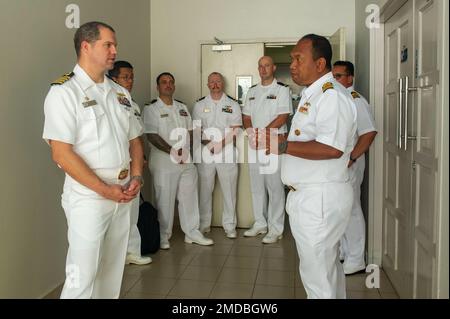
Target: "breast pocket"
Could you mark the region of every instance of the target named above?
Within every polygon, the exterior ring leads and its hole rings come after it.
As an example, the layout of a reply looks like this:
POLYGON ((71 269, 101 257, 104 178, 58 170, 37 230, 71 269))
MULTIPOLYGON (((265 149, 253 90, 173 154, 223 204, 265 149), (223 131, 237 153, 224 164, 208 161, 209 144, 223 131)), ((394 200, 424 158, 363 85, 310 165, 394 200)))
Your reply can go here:
POLYGON ((104 111, 100 105, 96 105, 87 108, 83 108, 79 117, 77 135, 77 141, 74 148, 80 156, 81 155, 90 166, 95 164, 99 159, 100 138, 102 133, 102 127, 105 127, 104 122, 106 117, 104 111))

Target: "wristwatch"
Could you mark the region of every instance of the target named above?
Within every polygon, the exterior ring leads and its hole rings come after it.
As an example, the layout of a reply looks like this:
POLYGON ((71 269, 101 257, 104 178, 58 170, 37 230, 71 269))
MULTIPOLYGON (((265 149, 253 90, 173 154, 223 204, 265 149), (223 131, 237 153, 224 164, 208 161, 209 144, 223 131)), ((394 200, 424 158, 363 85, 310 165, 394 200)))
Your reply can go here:
POLYGON ((130 180, 130 181, 135 179, 139 180, 141 189, 144 185, 144 181, 143 177, 139 175, 134 175, 136 176, 132 176, 130 180))
POLYGON ((288 142, 286 139, 285 141, 281 142, 278 144, 278 148, 279 154, 281 154, 285 153, 287 148, 288 142))
POLYGON ((356 158, 352 158, 352 156, 350 156, 350 160, 353 162, 356 162, 357 158, 355 159, 356 158))

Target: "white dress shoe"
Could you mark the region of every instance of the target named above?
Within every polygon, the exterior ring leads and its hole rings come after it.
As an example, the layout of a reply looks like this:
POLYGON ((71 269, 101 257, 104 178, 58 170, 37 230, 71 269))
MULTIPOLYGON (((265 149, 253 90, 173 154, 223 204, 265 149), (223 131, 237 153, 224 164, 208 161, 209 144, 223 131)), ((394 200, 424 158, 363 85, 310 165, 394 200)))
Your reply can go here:
POLYGON ((164 250, 166 250, 170 248, 170 244, 169 241, 167 241, 161 240, 160 243, 160 248, 164 250))
POLYGON ((344 261, 343 267, 345 275, 351 275, 361 273, 365 273, 366 267, 365 265, 353 266, 348 266, 344 261))
POLYGON ((151 257, 146 257, 133 254, 127 254, 125 264, 132 264, 141 265, 150 264, 152 261, 151 257))
POLYGON ((237 238, 237 234, 236 230, 232 230, 224 232, 226 233, 226 237, 232 239, 233 239, 237 238))
POLYGON ((211 230, 210 227, 204 227, 206 228, 201 228, 200 232, 203 234, 204 233, 210 233, 211 230))
POLYGON ((278 235, 272 234, 270 232, 262 239, 262 243, 268 244, 275 243, 280 239, 282 239, 282 235, 278 235))
POLYGON ((254 227, 253 227, 248 230, 244 232, 244 236, 247 237, 254 237, 258 235, 259 234, 263 234, 267 233, 267 228, 260 228, 258 229, 254 227))
POLYGON ((211 239, 207 238, 202 235, 196 235, 191 237, 186 235, 185 238, 185 243, 189 243, 190 244, 194 243, 205 246, 213 245, 214 243, 215 242, 211 239))

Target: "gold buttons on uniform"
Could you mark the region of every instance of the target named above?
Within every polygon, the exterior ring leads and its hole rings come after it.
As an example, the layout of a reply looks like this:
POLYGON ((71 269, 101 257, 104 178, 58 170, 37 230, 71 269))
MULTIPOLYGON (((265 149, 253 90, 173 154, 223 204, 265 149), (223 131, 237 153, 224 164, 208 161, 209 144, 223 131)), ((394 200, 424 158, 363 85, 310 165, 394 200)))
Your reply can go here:
POLYGON ((296 136, 299 136, 301 133, 302 132, 298 129, 297 128, 294 132, 296 136))

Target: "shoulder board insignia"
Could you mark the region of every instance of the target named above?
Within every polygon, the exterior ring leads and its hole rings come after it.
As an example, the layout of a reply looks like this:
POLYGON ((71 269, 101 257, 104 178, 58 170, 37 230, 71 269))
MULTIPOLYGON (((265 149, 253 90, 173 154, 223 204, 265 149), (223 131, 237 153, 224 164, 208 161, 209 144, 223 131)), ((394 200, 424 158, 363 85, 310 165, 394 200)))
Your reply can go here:
POLYGON ((197 102, 201 101, 205 99, 205 96, 202 97, 197 100, 197 102))
POLYGON ((334 89, 334 87, 332 83, 330 82, 326 82, 322 87, 322 89, 323 93, 327 91, 329 89, 334 89))
POLYGON ((237 102, 237 100, 229 95, 227 93, 227 97, 236 102, 237 102))
POLYGON ((280 86, 288 87, 288 85, 281 82, 277 82, 277 84, 282 85, 280 86))
POLYGON ((354 99, 359 98, 360 98, 360 96, 356 91, 352 91, 351 94, 354 99))
POLYGON ((67 73, 62 76, 51 83, 51 85, 61 85, 69 80, 74 76, 74 72, 69 72, 71 73, 67 73))
POLYGON ((179 100, 175 99, 174 100, 180 103, 184 104, 185 103, 179 100))
POLYGON ((250 87, 251 88, 256 87, 258 85, 256 84, 255 84, 250 87))
POLYGON ((150 103, 151 104, 153 104, 157 102, 157 99, 153 99, 150 103))

